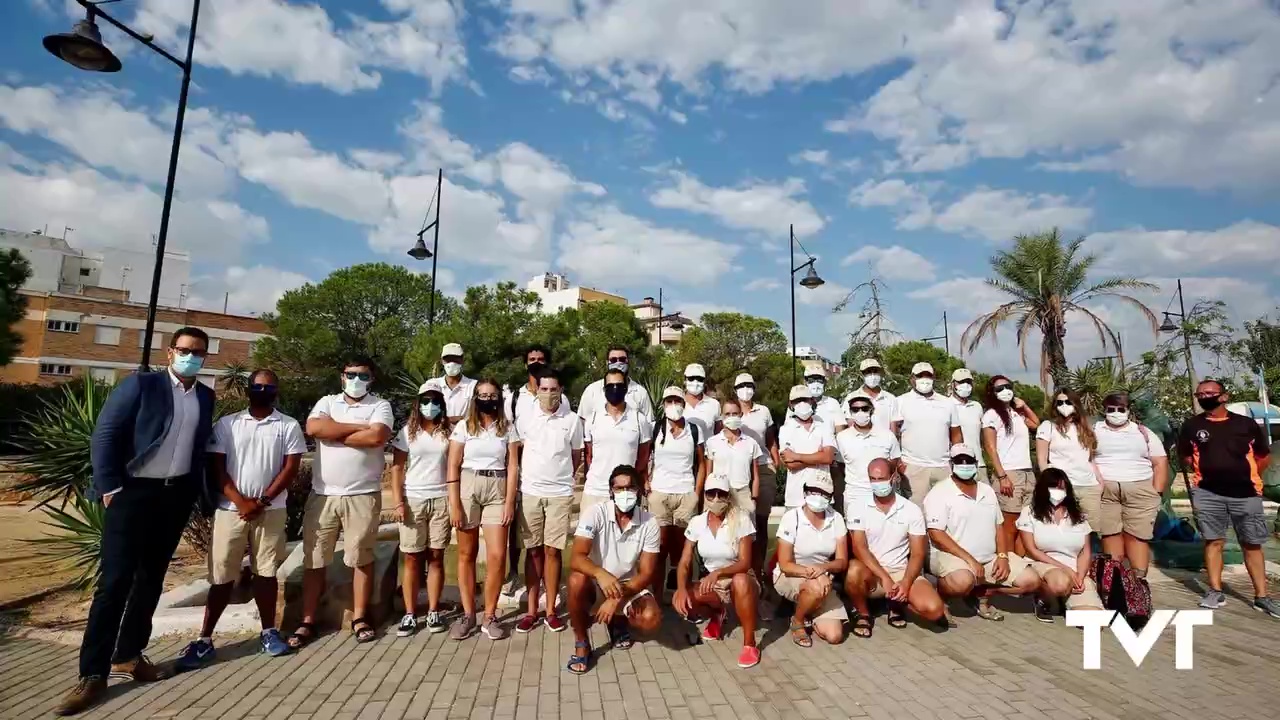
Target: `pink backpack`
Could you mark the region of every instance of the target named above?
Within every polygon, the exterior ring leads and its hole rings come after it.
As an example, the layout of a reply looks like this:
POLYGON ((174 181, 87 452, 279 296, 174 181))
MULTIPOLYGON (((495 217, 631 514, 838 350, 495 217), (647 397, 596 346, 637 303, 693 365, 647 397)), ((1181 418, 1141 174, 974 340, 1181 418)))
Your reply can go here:
POLYGON ((1151 616, 1152 608, 1151 591, 1146 580, 1119 561, 1104 553, 1100 553, 1094 557, 1093 576, 1104 607, 1109 610, 1122 614, 1131 627, 1138 629, 1145 625, 1151 616))

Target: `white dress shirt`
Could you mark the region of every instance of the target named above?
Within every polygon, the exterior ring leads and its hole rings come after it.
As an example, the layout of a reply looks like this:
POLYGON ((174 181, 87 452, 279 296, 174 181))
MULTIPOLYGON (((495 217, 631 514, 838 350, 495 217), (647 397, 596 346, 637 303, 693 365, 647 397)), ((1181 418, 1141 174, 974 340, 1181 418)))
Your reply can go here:
POLYGON ((1003 515, 995 492, 988 483, 976 482, 976 495, 972 498, 963 492, 955 481, 950 479, 934 485, 924 500, 923 509, 926 519, 927 528, 942 530, 978 562, 984 564, 995 559, 997 551, 996 533, 1003 520, 1003 515))
POLYGON ((873 498, 869 497, 852 506, 846 506, 846 522, 850 532, 861 531, 865 533, 869 551, 885 570, 905 570, 910 557, 910 538, 926 536, 927 530, 923 511, 907 499, 895 493, 893 503, 887 511, 881 511, 873 498))
POLYGON ((621 581, 630 580, 637 572, 641 553, 658 554, 660 546, 660 530, 654 517, 647 511, 638 507, 633 512, 625 530, 619 524, 614 503, 610 501, 598 504, 582 514, 574 534, 577 537, 591 539, 592 545, 589 556, 592 562, 621 581))
MULTIPOLYGON (((349 447, 341 442, 317 440, 313 468, 313 492, 322 495, 343 496, 374 493, 379 491, 385 464, 384 448, 349 447)), ((371 426, 375 424, 385 425, 389 430, 395 425, 392 405, 386 400, 368 393, 355 403, 348 402, 344 393, 320 398, 309 417, 327 417, 339 423, 371 426)))
POLYGON ((140 478, 163 479, 185 475, 190 472, 196 430, 199 422, 200 412, 198 397, 198 383, 193 383, 189 389, 183 386, 181 379, 170 370, 168 374, 171 385, 173 407, 171 420, 159 446, 145 461, 133 476, 140 478))

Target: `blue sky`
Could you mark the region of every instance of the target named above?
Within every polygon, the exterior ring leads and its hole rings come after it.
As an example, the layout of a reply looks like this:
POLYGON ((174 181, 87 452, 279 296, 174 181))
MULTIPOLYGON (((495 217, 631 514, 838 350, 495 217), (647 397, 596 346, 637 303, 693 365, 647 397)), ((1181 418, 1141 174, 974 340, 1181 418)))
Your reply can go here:
MULTIPOLYGON (((1059 226, 1069 235, 1086 234, 1103 271, 1138 275, 1162 286, 1146 299, 1159 311, 1181 276, 1190 298, 1225 299, 1239 319, 1272 311, 1280 293, 1280 11, 1267 0, 1010 2, 691 0, 368 0, 363 3, 220 0, 203 4, 171 242, 194 256, 192 303, 220 307, 224 291, 242 313, 266 310, 283 291, 345 265, 374 260, 405 262, 440 166, 445 174, 440 260, 442 289, 457 294, 468 285, 561 270, 575 282, 639 299, 663 287, 668 311, 742 310, 788 323, 787 228, 792 222, 828 284, 817 291, 799 290, 799 341, 837 358, 858 318, 829 312, 843 294, 876 273, 888 282, 888 318, 907 338, 936 334, 942 309, 950 312, 953 348, 965 323, 1000 299, 982 284, 987 258, 1017 234, 1059 226)), ((73 226, 76 244, 147 247, 158 220, 178 79, 172 66, 107 28, 105 35, 126 66, 118 75, 90 76, 50 57, 39 37, 66 30, 79 7, 65 0, 13 0, 0 14, 0 227, 73 226)), ((191 10, 187 0, 126 0, 106 8, 178 54, 191 10)), ((1126 351, 1143 350, 1155 340, 1136 313, 1103 302, 1096 307, 1125 335, 1126 351)), ((1009 343, 976 351, 974 366, 1014 371, 1017 361, 1009 343)), ((1079 321, 1068 335, 1072 362, 1100 354, 1079 321)))

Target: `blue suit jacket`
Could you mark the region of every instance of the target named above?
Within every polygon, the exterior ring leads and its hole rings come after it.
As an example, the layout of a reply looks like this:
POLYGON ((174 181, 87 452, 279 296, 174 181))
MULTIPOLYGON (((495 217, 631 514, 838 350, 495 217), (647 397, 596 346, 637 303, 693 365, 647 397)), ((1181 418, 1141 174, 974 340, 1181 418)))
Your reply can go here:
MULTIPOLYGON (((173 419, 173 392, 169 371, 141 373, 128 376, 116 385, 107 400, 98 418, 91 441, 92 485, 93 495, 99 498, 121 487, 126 479, 139 469, 160 445, 173 419)), ((210 510, 212 497, 207 479, 206 453, 211 434, 215 393, 205 385, 195 383, 200 415, 192 447, 191 472, 193 482, 199 483, 202 509, 210 510)))

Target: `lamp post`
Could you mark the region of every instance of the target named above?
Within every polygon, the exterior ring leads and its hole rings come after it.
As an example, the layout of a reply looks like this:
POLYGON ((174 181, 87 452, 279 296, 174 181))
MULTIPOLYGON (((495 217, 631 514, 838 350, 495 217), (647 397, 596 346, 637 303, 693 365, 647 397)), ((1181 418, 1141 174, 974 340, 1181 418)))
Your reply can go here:
POLYGON ((932 342, 940 339, 944 341, 944 348, 948 356, 950 355, 949 348, 949 333, 947 312, 944 310, 942 317, 942 323, 944 327, 944 333, 940 336, 921 338, 921 341, 928 342, 932 342))
POLYGON ((816 258, 804 251, 808 259, 799 266, 795 266, 795 247, 798 243, 794 234, 794 224, 789 227, 790 272, 789 279, 791 319, 792 359, 792 386, 796 384, 797 379, 795 366, 797 358, 796 332, 795 275, 802 269, 808 268, 806 275, 799 281, 800 285, 808 289, 814 289, 826 283, 817 273, 815 268, 816 258))
POLYGON ((434 320, 434 307, 437 290, 436 286, 441 196, 443 179, 443 170, 441 167, 438 171, 438 179, 435 193, 433 194, 432 203, 428 206, 427 216, 429 217, 433 205, 436 212, 435 219, 418 231, 416 243, 406 254, 417 260, 423 260, 429 257, 432 258, 431 289, 428 324, 429 331, 433 328, 434 320), (427 231, 434 229, 433 250, 427 250, 423 236, 427 231))
POLYGON ((684 325, 681 321, 679 312, 663 315, 663 289, 660 287, 658 297, 658 316, 651 321, 657 323, 657 346, 662 348, 663 342, 662 330, 664 323, 668 323, 671 328, 678 332, 684 330, 684 325))
POLYGON ((1163 322, 1159 328, 1160 332, 1175 332, 1182 331, 1187 368, 1192 412, 1198 411, 1199 407, 1195 397, 1196 382, 1191 348, 1189 338, 1185 330, 1187 319, 1181 280, 1177 279, 1177 294, 1180 312, 1176 313, 1165 311, 1163 322), (1171 319, 1171 315, 1181 319, 1181 324, 1174 324, 1171 319))
POLYGON ((115 0, 103 0, 97 3, 86 0, 76 0, 86 11, 86 19, 76 23, 71 32, 46 36, 43 40, 44 47, 52 54, 79 69, 96 72, 118 72, 122 66, 121 62, 102 42, 95 18, 99 17, 182 69, 182 78, 158 236, 156 240, 155 259, 139 368, 142 372, 149 371, 151 340, 154 328, 181 140, 192 70, 192 61, 200 4, 200 0, 193 0, 192 12, 185 60, 181 60, 153 43, 151 35, 140 34, 109 15, 98 6, 115 0))

